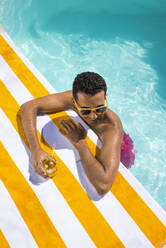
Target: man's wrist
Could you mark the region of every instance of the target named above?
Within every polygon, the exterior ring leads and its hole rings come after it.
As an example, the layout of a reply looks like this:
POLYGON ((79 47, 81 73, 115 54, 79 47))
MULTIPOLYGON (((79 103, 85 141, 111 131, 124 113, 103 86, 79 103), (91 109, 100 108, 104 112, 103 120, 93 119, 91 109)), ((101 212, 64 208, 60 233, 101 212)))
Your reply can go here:
POLYGON ((39 150, 41 150, 41 146, 38 144, 35 145, 31 148, 31 152, 35 152, 39 150))

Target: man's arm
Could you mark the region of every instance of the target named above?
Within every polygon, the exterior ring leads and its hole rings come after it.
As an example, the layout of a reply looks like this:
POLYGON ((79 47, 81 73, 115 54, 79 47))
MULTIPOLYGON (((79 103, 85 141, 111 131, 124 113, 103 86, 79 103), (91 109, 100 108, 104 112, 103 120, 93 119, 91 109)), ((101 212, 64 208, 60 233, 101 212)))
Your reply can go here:
POLYGON ((63 111, 68 108, 70 108, 72 100, 72 91, 65 91, 67 92, 58 93, 49 95, 32 100, 27 102, 22 105, 20 109, 22 122, 26 137, 28 141, 30 147, 32 160, 32 164, 34 167, 35 171, 39 174, 44 177, 47 177, 47 174, 42 167, 42 161, 46 158, 50 157, 50 155, 41 148, 37 135, 36 124, 36 118, 38 113, 42 113, 46 114, 60 112, 58 111, 63 111))
POLYGON ((103 145, 99 153, 94 157, 89 148, 85 140, 86 134, 84 127, 79 123, 79 125, 74 124, 72 120, 65 121, 61 121, 61 125, 63 129, 60 129, 60 131, 76 148, 79 152, 80 156, 85 172, 89 179, 96 189, 99 194, 101 195, 107 192, 111 187, 115 178, 119 166, 120 160, 120 147, 122 142, 123 134, 123 130, 122 125, 120 119, 117 128, 110 127, 104 130, 103 137, 103 145))
POLYGON ((20 109, 21 111, 21 118, 23 126, 30 148, 31 152, 35 151, 35 150, 40 148, 40 145, 37 137, 36 126, 36 120, 37 114, 42 113, 46 114, 60 112, 58 111, 63 111, 68 108, 70 108, 72 100, 72 91, 68 91, 60 93, 52 94, 38 98, 29 101, 23 104, 20 109))
POLYGON ((122 127, 117 129, 112 129, 105 131, 103 139, 103 145, 99 153, 95 158, 92 154, 85 140, 81 140, 76 144, 76 148, 78 149, 83 166, 86 173, 88 177, 91 182, 95 187, 97 191, 100 195, 104 194, 109 191, 113 183, 119 167, 120 159, 120 148, 122 140, 122 127))

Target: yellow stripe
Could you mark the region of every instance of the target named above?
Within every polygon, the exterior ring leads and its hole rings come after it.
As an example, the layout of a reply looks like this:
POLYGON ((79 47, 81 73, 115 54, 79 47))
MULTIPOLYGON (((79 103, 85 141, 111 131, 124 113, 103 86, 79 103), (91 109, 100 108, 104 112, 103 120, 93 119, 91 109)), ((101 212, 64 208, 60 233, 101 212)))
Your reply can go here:
POLYGON ((166 238, 164 241, 156 246, 156 248, 165 248, 166 246, 166 238))
MULTIPOLYGON (((56 176, 52 179, 55 184, 65 199, 80 222, 88 233, 91 238, 97 247, 103 248, 103 243, 105 247, 120 247, 118 248, 124 247, 122 243, 99 211, 95 206, 86 193, 82 188, 73 175, 60 158, 55 154, 56 159, 58 164, 58 168, 56 176), (95 228, 99 226, 101 228, 95 228)), ((0 81, 1 85, 1 107, 25 143, 29 147, 27 140, 26 141, 23 129, 20 118, 19 106, 8 90, 5 86, 2 81, 0 81), (17 121, 16 118, 16 112, 17 114, 17 121)), ((44 143, 40 143, 41 147, 47 152, 51 154, 51 148, 45 140, 44 143)), ((37 131, 39 141, 43 140, 42 139, 41 134, 37 131)))
MULTIPOLYGON (((158 241, 159 237, 162 241, 162 237, 165 237, 166 232, 166 228, 152 211, 135 191, 120 173, 118 172, 114 183, 111 189, 112 192, 133 219, 148 238, 154 246, 158 241), (131 201, 126 200, 126 195, 129 200, 131 201), (149 221, 145 221, 145 216, 146 218, 149 221), (121 194, 122 191, 125 194, 121 194)), ((14 51, 7 43, 2 37, 0 43, 2 43, 5 51, 10 51, 10 57, 5 55, 5 52, 1 51, 2 55, 11 68, 16 74, 34 97, 40 97, 49 93, 39 81, 25 65, 14 51), (33 84, 29 85, 29 82, 33 82, 33 84), (22 75, 22 71, 24 71, 24 75, 22 75), (15 60, 17 63, 12 62, 15 60)), ((94 156, 96 152, 96 145, 87 137, 87 142, 94 156)), ((65 118, 69 118, 65 112, 62 113, 66 116, 65 118)), ((59 123, 53 120, 57 127, 59 123)), ((49 115, 52 119, 54 115, 49 115)), ((63 118, 62 114, 61 114, 60 118, 63 118)))
POLYGON ((7 240, 6 239, 1 230, 0 231, 0 247, 3 248, 10 248, 10 247, 7 240))
POLYGON ((2 143, 0 141, 0 152, 1 156, 0 161, 1 161, 0 172, 0 177, 12 198, 20 212, 30 231, 36 242, 39 247, 55 247, 56 244, 58 248, 59 247, 66 247, 66 246, 58 233, 55 228, 41 204, 39 200, 15 164, 11 157, 10 157, 2 143))

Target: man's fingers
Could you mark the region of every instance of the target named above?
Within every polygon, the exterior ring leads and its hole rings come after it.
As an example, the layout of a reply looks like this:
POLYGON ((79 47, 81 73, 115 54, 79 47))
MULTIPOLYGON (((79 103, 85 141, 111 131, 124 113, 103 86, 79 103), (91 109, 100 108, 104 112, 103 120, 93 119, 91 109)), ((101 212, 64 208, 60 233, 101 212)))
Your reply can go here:
POLYGON ((74 120, 69 119, 68 121, 69 125, 73 128, 76 128, 78 126, 72 121, 74 120))
POLYGON ((64 121, 62 120, 60 123, 63 128, 68 131, 70 131, 71 128, 69 124, 68 124, 64 121))
POLYGON ((40 175, 44 177, 47 177, 47 174, 42 167, 42 165, 40 161, 39 164, 38 163, 35 167, 35 171, 40 175))

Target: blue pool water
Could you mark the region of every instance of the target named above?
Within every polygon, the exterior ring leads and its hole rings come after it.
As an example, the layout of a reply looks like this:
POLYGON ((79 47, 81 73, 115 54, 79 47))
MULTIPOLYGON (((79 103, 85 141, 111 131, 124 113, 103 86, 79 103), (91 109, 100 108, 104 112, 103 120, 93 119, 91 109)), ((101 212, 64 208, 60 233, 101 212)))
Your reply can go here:
POLYGON ((70 0, 66 1, 60 0, 28 0, 24 1, 20 0, 1 0, 0 5, 0 22, 16 44, 21 50, 56 89, 58 91, 63 91, 71 89, 74 77, 79 73, 85 71, 94 71, 100 74, 105 78, 108 85, 108 96, 110 108, 120 116, 125 131, 130 134, 135 144, 135 148, 138 152, 136 156, 136 160, 134 165, 130 170, 162 207, 166 210, 166 90, 166 46, 166 1, 145 0, 104 0, 78 1, 70 0))

